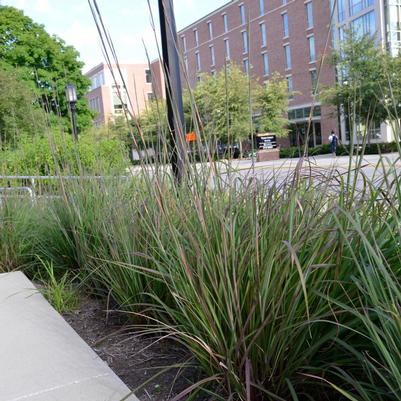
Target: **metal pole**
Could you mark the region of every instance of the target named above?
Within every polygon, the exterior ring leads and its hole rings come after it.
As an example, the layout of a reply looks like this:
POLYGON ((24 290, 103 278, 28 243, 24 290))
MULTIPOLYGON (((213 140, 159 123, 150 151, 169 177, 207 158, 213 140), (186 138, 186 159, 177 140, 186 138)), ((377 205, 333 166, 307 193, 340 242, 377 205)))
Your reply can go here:
POLYGON ((77 118, 76 102, 71 102, 70 104, 71 112, 72 128, 72 132, 74 140, 74 141, 78 141, 78 137, 77 118))
POLYGON ((181 182, 185 174, 185 167, 186 151, 184 127, 184 118, 181 80, 176 27, 173 4, 173 0, 158 0, 159 8, 162 49, 166 86, 166 94, 168 121, 171 136, 170 140, 171 146, 171 161, 173 173, 177 182, 181 182))

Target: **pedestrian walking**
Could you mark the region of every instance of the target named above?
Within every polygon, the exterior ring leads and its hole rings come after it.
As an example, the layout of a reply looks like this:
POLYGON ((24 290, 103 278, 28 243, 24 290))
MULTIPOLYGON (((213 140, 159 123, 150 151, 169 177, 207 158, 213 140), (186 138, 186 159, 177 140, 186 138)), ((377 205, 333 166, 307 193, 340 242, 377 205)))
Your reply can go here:
POLYGON ((338 138, 334 131, 332 129, 331 134, 329 137, 330 149, 330 150, 333 155, 335 155, 339 139, 338 138))

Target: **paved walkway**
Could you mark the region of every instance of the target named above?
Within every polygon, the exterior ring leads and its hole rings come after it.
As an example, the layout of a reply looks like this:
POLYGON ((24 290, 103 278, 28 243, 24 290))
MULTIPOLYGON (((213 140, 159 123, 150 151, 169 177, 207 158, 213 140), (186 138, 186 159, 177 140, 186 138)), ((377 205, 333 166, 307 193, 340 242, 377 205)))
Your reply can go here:
MULTIPOLYGON (((49 304, 26 277, 20 272, 0 275, 0 401, 120 401, 130 393, 127 387, 49 304)), ((137 401, 137 397, 131 396, 126 400, 137 401)))

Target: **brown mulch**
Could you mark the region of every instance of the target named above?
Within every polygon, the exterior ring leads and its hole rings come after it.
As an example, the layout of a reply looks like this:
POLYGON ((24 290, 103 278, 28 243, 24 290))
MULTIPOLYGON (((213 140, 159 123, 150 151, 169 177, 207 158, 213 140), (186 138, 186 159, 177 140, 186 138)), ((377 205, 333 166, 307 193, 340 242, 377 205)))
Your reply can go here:
POLYGON ((196 367, 188 367, 184 369, 176 368, 171 368, 154 378, 153 377, 158 373, 173 365, 181 365, 189 360, 191 356, 182 346, 170 340, 157 341, 157 337, 141 336, 130 327, 128 317, 120 313, 106 313, 107 308, 103 300, 88 298, 83 300, 75 311, 64 313, 64 318, 86 342, 111 368, 132 391, 152 378, 153 379, 134 394, 142 401, 165 401, 169 400, 202 378, 200 369, 196 367))

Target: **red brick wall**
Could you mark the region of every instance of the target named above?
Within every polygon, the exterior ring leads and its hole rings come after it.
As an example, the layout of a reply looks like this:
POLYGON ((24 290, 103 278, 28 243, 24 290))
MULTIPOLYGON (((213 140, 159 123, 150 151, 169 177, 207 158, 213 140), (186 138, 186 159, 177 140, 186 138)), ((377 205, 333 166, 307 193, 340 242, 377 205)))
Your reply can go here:
MULTIPOLYGON (((234 0, 226 5, 184 29, 177 34, 182 45, 182 36, 186 36, 186 52, 182 52, 188 60, 188 74, 190 86, 195 86, 197 77, 195 52, 199 51, 201 59, 201 72, 210 72, 221 69, 225 63, 224 39, 229 38, 231 60, 242 67, 244 58, 248 58, 252 68, 252 74, 262 82, 269 79, 273 72, 278 72, 284 77, 288 75, 292 76, 295 95, 290 102, 290 108, 306 106, 312 104, 310 69, 316 68, 318 71, 323 60, 320 76, 320 85, 329 85, 335 83, 335 71, 329 64, 331 38, 329 37, 330 11, 328 0, 312 0, 314 27, 307 30, 306 6, 304 0, 290 0, 286 5, 282 5, 282 0, 265 0, 265 14, 261 17, 259 9, 259 0, 234 0), (314 34, 317 62, 309 63, 309 53, 308 36, 314 34), (291 48, 292 68, 285 70, 285 59, 283 45, 289 43, 291 48), (289 38, 283 38, 282 13, 286 11, 289 19, 289 38), (249 30, 249 52, 244 55, 241 34, 242 30, 249 30), (270 73, 267 77, 263 75, 262 52, 267 52, 269 59, 270 73), (262 48, 260 25, 263 20, 267 26, 267 46, 262 48), (245 4, 247 24, 241 26, 239 4, 245 4), (216 66, 211 66, 210 45, 214 45, 216 66), (228 32, 224 34, 223 13, 228 15, 228 32), (198 29, 200 47, 196 47, 193 29, 198 29), (212 21, 213 29, 213 39, 209 40, 208 21, 212 21)), ((326 107, 322 107, 322 127, 323 139, 325 143, 332 129, 337 129, 337 117, 332 118, 326 107)))

